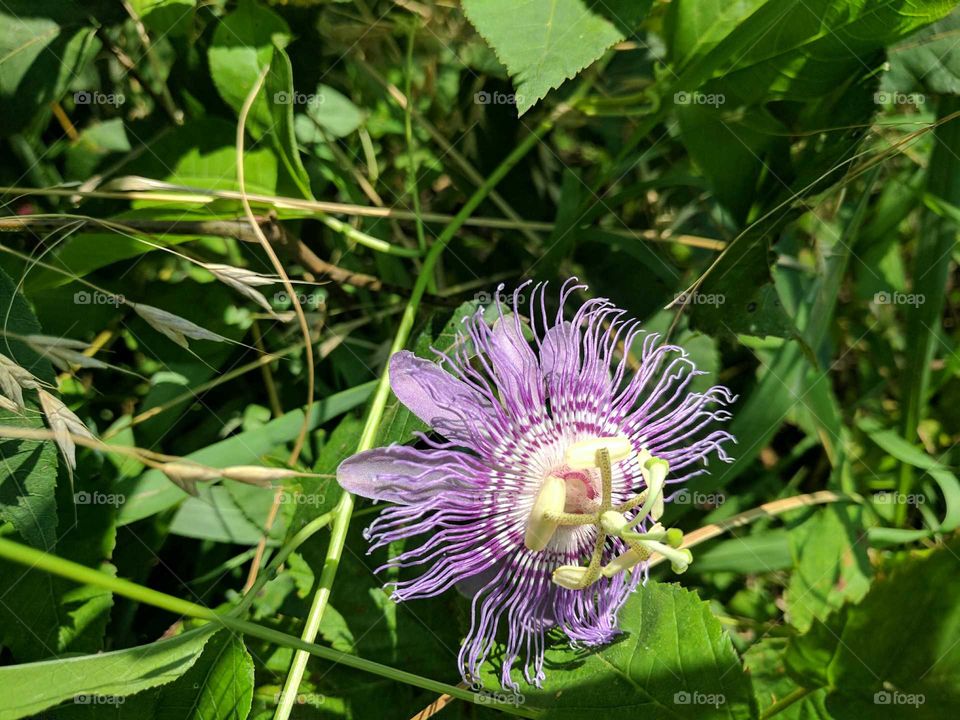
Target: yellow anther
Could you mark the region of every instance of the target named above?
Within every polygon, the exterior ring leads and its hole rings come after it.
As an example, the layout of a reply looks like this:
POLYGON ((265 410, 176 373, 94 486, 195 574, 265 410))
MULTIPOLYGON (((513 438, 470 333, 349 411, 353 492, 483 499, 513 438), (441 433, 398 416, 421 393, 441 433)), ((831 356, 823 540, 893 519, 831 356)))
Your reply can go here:
POLYGON ((572 590, 577 590, 582 589, 585 585, 584 581, 588 572, 588 568, 579 566, 560 566, 553 571, 552 580, 555 584, 561 587, 572 590))
POLYGON ((566 482, 561 478, 550 474, 543 483, 539 491, 528 519, 524 539, 524 543, 527 548, 534 551, 541 551, 546 547, 553 536, 559 524, 556 517, 563 513, 566 500, 566 482))
POLYGON ((601 570, 603 576, 609 578, 628 570, 649 558, 651 554, 646 548, 639 545, 628 550, 615 558, 601 570))
POLYGON ((586 439, 575 443, 566 449, 564 461, 572 469, 588 469, 596 466, 596 455, 598 450, 605 448, 609 451, 611 463, 615 463, 629 458, 633 453, 632 442, 625 436, 612 436, 586 439))

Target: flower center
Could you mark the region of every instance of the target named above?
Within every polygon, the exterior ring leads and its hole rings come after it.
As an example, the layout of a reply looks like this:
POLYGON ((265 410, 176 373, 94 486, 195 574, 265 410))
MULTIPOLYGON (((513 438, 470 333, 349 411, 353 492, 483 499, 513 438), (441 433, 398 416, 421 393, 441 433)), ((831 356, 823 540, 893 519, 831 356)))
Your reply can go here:
POLYGON ((599 473, 592 469, 574 469, 565 464, 553 470, 550 474, 560 478, 564 481, 566 493, 563 511, 569 513, 593 513, 598 510, 600 498, 600 480, 599 473))

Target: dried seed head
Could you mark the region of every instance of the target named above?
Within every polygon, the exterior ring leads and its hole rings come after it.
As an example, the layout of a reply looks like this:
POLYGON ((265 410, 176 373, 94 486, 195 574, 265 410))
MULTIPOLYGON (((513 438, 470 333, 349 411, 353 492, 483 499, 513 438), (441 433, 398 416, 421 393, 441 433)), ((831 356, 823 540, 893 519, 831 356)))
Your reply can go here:
POLYGON ((275 279, 247 269, 222 264, 210 263, 205 263, 201 265, 210 272, 219 280, 244 296, 252 300, 272 314, 274 314, 273 308, 264 296, 255 287, 273 284, 279 281, 275 279))
POLYGON ((28 346, 40 355, 48 359, 61 370, 68 371, 73 367, 104 369, 109 367, 107 363, 79 352, 88 348, 88 344, 82 341, 43 335, 29 335, 24 339, 28 346))
POLYGON ((0 354, 0 391, 20 408, 24 407, 22 389, 39 389, 39 381, 29 372, 3 354, 0 354))
POLYGON ((17 414, 20 414, 21 407, 17 405, 17 403, 4 395, 0 395, 0 408, 9 412, 17 414))
POLYGON ((37 388, 42 410, 54 435, 55 442, 65 459, 70 473, 76 468, 75 444, 71 436, 74 435, 94 439, 95 437, 78 417, 59 399, 41 388, 37 388))
POLYGON ((174 461, 163 464, 159 469, 176 485, 192 496, 198 496, 197 482, 207 482, 220 478, 220 472, 216 469, 194 464, 174 461))
POLYGON ((174 314, 149 305, 138 303, 129 303, 133 308, 150 326, 182 347, 189 348, 187 338, 220 342, 226 341, 226 338, 174 314))

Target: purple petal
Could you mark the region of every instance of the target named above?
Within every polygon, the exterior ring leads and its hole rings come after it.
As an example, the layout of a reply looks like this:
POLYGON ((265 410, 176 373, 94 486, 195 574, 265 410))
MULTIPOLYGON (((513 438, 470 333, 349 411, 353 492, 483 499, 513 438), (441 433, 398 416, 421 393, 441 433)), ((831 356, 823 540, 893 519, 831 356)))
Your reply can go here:
POLYGON ((494 414, 490 402, 468 385, 449 374, 433 362, 417 357, 409 351, 400 351, 392 357, 389 370, 391 388, 401 402, 420 419, 450 439, 462 441, 469 446, 474 446, 472 427, 479 421, 487 420, 492 422, 494 414))
POLYGON ((405 446, 396 445, 362 452, 347 459, 337 469, 337 479, 340 485, 349 492, 371 499, 406 504, 420 502, 443 491, 473 490, 469 478, 478 473, 477 461, 471 456, 454 451, 420 450, 405 446))

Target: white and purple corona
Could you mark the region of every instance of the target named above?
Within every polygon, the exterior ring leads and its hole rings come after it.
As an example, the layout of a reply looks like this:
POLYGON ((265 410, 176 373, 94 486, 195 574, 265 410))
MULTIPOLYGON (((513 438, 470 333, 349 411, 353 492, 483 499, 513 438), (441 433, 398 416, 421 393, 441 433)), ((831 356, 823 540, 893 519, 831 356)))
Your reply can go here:
POLYGON ((432 362, 405 351, 392 356, 389 371, 392 389, 402 403, 432 428, 433 436, 422 435, 418 447, 396 445, 360 453, 343 462, 337 471, 340 484, 351 493, 391 503, 366 531, 372 550, 397 540, 420 541, 395 557, 388 566, 421 570, 392 586, 396 601, 433 596, 455 587, 472 599, 472 623, 459 655, 461 675, 470 682, 477 677, 500 632, 504 642, 501 683, 506 687, 518 687, 510 672, 519 661, 525 681, 540 685, 548 632, 556 629, 574 644, 599 645, 618 634, 618 611, 648 572, 647 561, 654 553, 666 557, 675 572, 684 572, 692 558, 678 530, 660 525, 664 504, 671 500, 669 488, 703 472, 710 454, 729 462, 723 446, 734 437, 715 426, 731 417, 723 407, 736 399, 722 385, 691 393, 690 382, 701 373, 680 347, 658 343, 658 335, 644 335, 637 321, 605 299, 586 300, 568 321, 563 315, 573 293, 586 288, 572 280, 564 285, 555 317, 547 313, 545 286, 535 286, 523 308, 519 289, 513 296, 512 313, 501 310, 491 328, 479 312, 467 320, 453 350, 432 362), (623 350, 638 341, 639 359, 633 362, 623 350))

